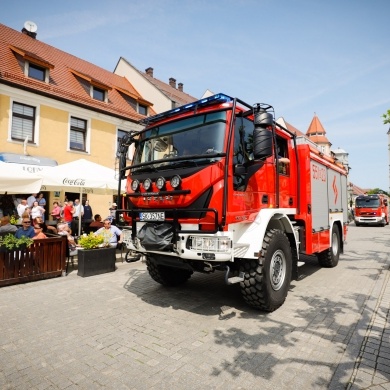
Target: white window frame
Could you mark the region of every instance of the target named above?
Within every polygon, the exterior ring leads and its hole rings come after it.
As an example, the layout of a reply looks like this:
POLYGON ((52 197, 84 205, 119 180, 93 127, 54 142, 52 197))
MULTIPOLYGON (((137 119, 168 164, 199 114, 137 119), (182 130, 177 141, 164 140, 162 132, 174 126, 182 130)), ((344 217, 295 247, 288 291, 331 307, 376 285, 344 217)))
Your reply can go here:
POLYGON ((90 154, 90 149, 91 127, 91 120, 83 116, 78 114, 74 114, 70 113, 69 115, 68 126, 67 148, 67 151, 71 152, 85 154, 90 154), (78 119, 86 121, 86 125, 85 146, 85 150, 72 149, 70 146, 71 124, 71 119, 73 118, 78 119))
POLYGON ((40 105, 31 104, 31 100, 27 101, 23 99, 11 99, 9 109, 9 122, 7 142, 15 143, 20 144, 24 142, 24 140, 17 140, 12 138, 13 111, 13 107, 14 103, 27 106, 33 107, 35 108, 34 129, 34 134, 32 142, 29 142, 29 145, 39 146, 39 136, 40 130, 39 132, 40 124, 40 105))
POLYGON ((25 76, 31 79, 42 82, 49 83, 49 75, 50 77, 49 69, 44 66, 36 64, 27 60, 25 60, 24 67, 24 72, 25 76), (45 75, 44 80, 40 80, 29 76, 29 71, 30 65, 32 65, 41 68, 45 70, 45 75))

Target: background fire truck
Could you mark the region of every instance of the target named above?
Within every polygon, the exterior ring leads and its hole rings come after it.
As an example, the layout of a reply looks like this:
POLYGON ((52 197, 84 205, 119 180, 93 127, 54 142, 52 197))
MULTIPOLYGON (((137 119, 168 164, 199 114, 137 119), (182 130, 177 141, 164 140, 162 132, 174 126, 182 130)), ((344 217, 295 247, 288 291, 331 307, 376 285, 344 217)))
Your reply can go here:
POLYGON ((175 286, 186 282, 194 272, 211 273, 219 270, 224 272, 227 284, 239 283, 244 300, 253 307, 267 311, 274 311, 285 302, 291 279, 297 276, 299 254, 316 255, 320 264, 325 267, 336 267, 344 247, 347 228, 347 173, 343 166, 318 151, 306 137, 298 137, 274 121, 274 110, 272 106, 260 103, 252 106, 238 99, 218 94, 146 119, 144 131, 123 137, 121 148, 121 173, 128 171, 126 191, 122 196, 123 204, 119 211, 129 226, 125 233, 127 247, 144 256, 150 276, 157 282, 166 286, 175 286), (134 143, 135 149, 132 165, 125 166, 127 148, 134 143))
POLYGON ((388 198, 383 194, 372 194, 368 195, 361 195, 355 198, 355 209, 354 220, 356 226, 367 225, 377 225, 384 226, 389 224, 388 205, 388 198))

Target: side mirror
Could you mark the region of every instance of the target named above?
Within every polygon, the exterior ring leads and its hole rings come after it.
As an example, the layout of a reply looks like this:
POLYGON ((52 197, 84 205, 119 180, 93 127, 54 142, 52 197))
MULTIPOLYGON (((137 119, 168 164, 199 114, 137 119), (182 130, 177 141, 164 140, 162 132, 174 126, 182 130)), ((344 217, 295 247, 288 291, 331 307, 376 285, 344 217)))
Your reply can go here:
POLYGON ((253 149, 254 159, 257 160, 265 159, 272 156, 272 133, 270 130, 262 128, 255 128, 253 132, 253 149))

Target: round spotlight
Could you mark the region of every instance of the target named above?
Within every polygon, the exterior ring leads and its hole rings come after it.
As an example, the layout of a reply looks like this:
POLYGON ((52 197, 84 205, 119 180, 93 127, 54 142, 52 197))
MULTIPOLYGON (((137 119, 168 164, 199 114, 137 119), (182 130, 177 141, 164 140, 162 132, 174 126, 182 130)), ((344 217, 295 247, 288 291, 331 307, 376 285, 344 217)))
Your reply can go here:
POLYGON ((151 187, 152 183, 151 179, 148 178, 143 181, 143 186, 146 191, 148 191, 151 187))
POLYGON ((139 186, 139 184, 140 184, 138 180, 133 180, 131 184, 131 188, 134 192, 138 190, 139 186))
POLYGON ((181 183, 181 179, 179 175, 175 175, 170 179, 170 183, 173 189, 174 187, 175 189, 179 187, 181 183))
POLYGON ((156 185, 159 190, 163 189, 165 185, 166 180, 165 179, 164 177, 158 177, 158 179, 156 181, 156 185))

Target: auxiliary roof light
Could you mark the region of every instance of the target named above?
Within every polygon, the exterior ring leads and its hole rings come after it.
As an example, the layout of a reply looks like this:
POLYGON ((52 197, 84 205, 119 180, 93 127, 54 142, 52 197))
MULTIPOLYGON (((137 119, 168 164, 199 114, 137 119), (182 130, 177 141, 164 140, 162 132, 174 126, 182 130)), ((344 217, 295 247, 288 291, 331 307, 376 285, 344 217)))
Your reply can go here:
POLYGON ((156 185, 159 190, 163 189, 165 185, 166 181, 164 177, 158 177, 158 179, 156 181, 156 185))
POLYGON ((131 188, 134 192, 138 190, 139 188, 140 183, 139 182, 138 180, 133 180, 131 184, 131 188))
POLYGON ((143 182, 143 186, 146 191, 147 191, 151 188, 152 182, 153 181, 149 178, 146 178, 143 182))
POLYGON ((173 189, 174 187, 175 189, 179 187, 181 183, 182 180, 181 179, 179 175, 175 175, 170 179, 170 183, 173 189))

